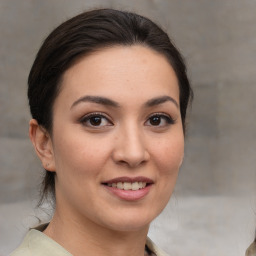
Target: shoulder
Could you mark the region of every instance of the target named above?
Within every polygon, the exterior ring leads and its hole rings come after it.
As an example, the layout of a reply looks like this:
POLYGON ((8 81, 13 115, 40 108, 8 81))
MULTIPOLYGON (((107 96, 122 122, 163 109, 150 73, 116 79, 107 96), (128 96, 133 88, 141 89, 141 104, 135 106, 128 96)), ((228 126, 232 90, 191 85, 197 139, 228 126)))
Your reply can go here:
POLYGON ((29 249, 27 248, 17 248, 15 251, 10 254, 10 256, 32 256, 32 255, 29 249))
POLYGON ((30 237, 29 233, 28 233, 19 247, 9 255, 12 256, 32 256, 32 254, 29 248, 29 235, 30 237))
POLYGON ((14 252, 9 255, 12 256, 42 256, 73 256, 68 252, 60 245, 40 231, 33 229, 29 231, 21 244, 14 252))
POLYGON ((149 249, 152 253, 155 253, 152 255, 161 256, 169 256, 166 253, 157 246, 156 245, 148 236, 147 239, 146 244, 149 249))
POLYGON ((246 251, 246 256, 256 256, 256 239, 248 248, 246 251))

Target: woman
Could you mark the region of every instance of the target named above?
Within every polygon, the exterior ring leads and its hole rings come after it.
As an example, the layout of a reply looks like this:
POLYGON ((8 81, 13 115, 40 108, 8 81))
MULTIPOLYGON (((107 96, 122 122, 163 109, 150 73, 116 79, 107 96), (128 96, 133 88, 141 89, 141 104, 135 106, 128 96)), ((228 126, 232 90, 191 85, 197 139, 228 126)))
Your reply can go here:
POLYGON ((46 172, 44 180, 43 197, 51 195, 54 200, 55 210, 51 222, 29 231, 22 244, 12 255, 133 255, 166 255, 147 238, 150 222, 159 215, 166 205, 172 193, 183 158, 185 125, 186 112, 192 93, 186 73, 186 69, 181 56, 168 37, 158 26, 148 19, 132 13, 108 9, 102 9, 83 13, 63 23, 48 36, 38 53, 28 79, 28 96, 32 118, 29 130, 30 138, 46 172))

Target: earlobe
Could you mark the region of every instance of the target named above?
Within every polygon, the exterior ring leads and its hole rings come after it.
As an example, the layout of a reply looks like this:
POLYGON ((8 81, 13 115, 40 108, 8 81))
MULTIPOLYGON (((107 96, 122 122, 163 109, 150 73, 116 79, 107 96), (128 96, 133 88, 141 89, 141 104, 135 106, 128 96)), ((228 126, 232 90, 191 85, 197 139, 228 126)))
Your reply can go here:
POLYGON ((30 139, 38 156, 40 159, 43 166, 47 171, 51 171, 54 172, 55 170, 54 152, 53 151, 52 142, 51 138, 49 134, 43 127, 38 124, 37 120, 33 119, 31 119, 29 123, 29 133, 30 139))

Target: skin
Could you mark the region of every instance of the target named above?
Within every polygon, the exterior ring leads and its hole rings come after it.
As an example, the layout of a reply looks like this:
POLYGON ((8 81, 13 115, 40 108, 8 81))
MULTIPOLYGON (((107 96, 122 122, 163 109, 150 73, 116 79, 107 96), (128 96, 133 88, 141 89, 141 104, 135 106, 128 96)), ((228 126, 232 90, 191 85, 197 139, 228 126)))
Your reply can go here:
POLYGON ((48 170, 56 173, 56 209, 52 220, 44 233, 56 241, 74 255, 144 255, 144 247, 150 222, 159 215, 166 205, 173 191, 184 153, 184 137, 179 107, 179 91, 177 78, 171 66, 164 56, 146 47, 137 45, 127 47, 119 46, 103 49, 79 60, 64 74, 60 93, 55 101, 53 111, 53 129, 51 137, 33 118, 30 122, 30 137, 43 166, 48 170), (101 182, 122 176, 133 177, 141 176, 150 178, 153 182, 148 193, 141 199, 133 201, 124 200, 110 192, 101 182), (89 101, 88 96, 103 97, 114 102, 117 106, 109 105, 89 101), (156 102, 152 103, 152 99, 161 98, 163 102, 156 102), (95 115, 98 116, 99 125, 95 125, 95 115), (92 117, 87 116, 92 113, 97 113, 92 117))

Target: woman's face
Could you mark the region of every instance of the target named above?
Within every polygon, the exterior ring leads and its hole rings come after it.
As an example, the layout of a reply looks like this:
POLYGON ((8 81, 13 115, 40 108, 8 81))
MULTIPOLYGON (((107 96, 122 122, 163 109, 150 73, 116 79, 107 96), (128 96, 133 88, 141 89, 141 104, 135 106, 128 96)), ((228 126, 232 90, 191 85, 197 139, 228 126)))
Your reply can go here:
POLYGON ((179 106, 179 91, 177 78, 171 66, 163 56, 150 49, 143 46, 118 46, 101 50, 81 59, 65 72, 62 82, 60 93, 54 104, 53 113, 53 131, 51 139, 53 154, 52 163, 53 169, 56 173, 56 210, 70 216, 79 223, 92 223, 109 229, 122 231, 137 230, 144 228, 161 212, 166 205, 172 193, 183 157, 184 145, 184 139, 179 106))

